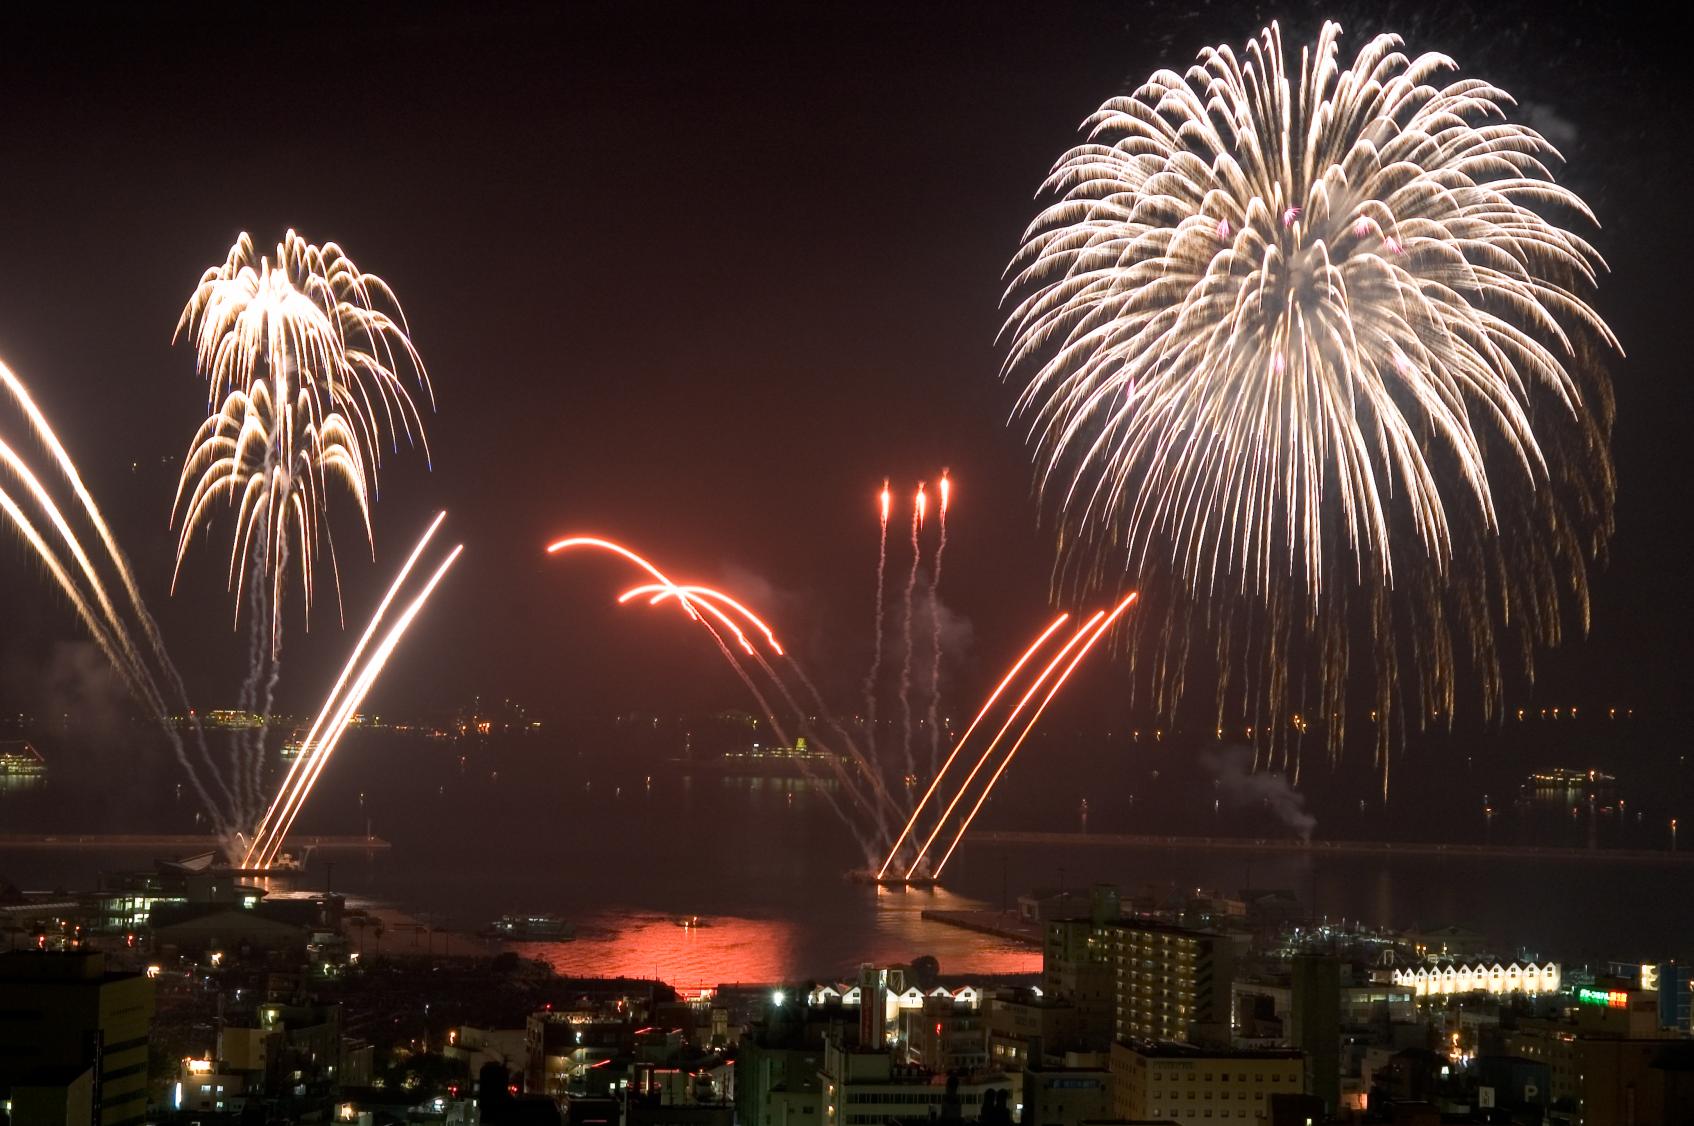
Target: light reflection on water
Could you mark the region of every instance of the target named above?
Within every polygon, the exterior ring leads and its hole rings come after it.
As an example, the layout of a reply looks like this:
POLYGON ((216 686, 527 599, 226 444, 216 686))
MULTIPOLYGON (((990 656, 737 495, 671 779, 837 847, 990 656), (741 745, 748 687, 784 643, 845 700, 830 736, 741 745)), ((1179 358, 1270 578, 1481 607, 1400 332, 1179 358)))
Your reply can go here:
MULTIPOLYGON (((518 951, 545 961, 560 973, 578 975, 656 977, 678 986, 776 982, 814 975, 848 977, 858 960, 883 964, 908 961, 920 953, 933 954, 947 973, 1002 974, 1037 974, 1042 966, 1039 950, 921 918, 922 908, 981 909, 982 903, 944 892, 911 895, 883 892, 830 941, 799 917, 699 916, 700 926, 680 926, 676 916, 625 910, 601 911, 579 918, 574 941, 516 944, 518 951)), ((845 923, 839 903, 828 908, 830 920, 845 923)))

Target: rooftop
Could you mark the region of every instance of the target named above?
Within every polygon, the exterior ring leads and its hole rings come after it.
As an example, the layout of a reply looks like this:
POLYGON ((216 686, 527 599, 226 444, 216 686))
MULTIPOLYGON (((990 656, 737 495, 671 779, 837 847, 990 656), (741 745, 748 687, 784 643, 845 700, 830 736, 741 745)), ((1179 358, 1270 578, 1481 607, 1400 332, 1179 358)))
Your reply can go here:
POLYGON ((1243 1049, 1204 1047, 1196 1045, 1166 1041, 1148 1041, 1124 1040, 1118 1042, 1121 1046, 1149 1058, 1207 1060, 1225 1059, 1234 1060, 1261 1060, 1302 1059, 1303 1053, 1296 1049, 1243 1049))

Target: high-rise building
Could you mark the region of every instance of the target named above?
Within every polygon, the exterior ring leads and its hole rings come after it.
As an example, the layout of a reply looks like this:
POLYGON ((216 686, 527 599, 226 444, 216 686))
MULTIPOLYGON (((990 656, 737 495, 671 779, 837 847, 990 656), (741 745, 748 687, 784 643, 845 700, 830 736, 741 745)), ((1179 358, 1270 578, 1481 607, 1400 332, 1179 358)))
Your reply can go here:
POLYGON ((1076 1046, 1090 1050, 1105 1050, 1112 1038, 1115 1006, 1113 951, 1110 928, 1116 921, 1115 916, 1109 919, 1093 917, 1049 921, 1045 927, 1043 989, 1047 999, 1069 1003, 1074 1009, 1076 1046))
POLYGON ((1113 1113, 1116 1119, 1169 1121, 1185 1126, 1218 1126, 1270 1123, 1271 1096, 1302 1093, 1304 1063, 1298 1051, 1210 1049, 1175 1043, 1119 1042, 1112 1046, 1110 1061, 1113 1113))
POLYGON ((143 1121, 147 1109, 148 1047, 155 1009, 154 984, 142 974, 107 972, 103 953, 76 951, 72 952, 16 952, 0 954, 0 1096, 5 1098, 15 1086, 31 1084, 35 1075, 87 1067, 92 1072, 92 1102, 98 1126, 122 1126, 143 1121))
POLYGON ((1125 919, 1107 927, 1112 953, 1115 1040, 1136 1039, 1185 1043, 1229 1043, 1230 1007, 1235 948, 1227 936, 1148 921, 1125 919))
POLYGON ((1340 960, 1332 955, 1297 955, 1292 962, 1292 991, 1288 1042, 1305 1055, 1305 1091, 1323 1100, 1326 1115, 1337 1113, 1340 1094, 1340 1021, 1342 1001, 1340 960))

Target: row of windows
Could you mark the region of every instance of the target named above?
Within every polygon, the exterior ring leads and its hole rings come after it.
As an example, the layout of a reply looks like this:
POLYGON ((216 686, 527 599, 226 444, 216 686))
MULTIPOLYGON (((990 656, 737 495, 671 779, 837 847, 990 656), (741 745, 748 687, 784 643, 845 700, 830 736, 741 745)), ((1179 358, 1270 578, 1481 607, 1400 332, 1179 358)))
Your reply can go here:
MULTIPOLYGON (((1255 1112, 1243 1110, 1237 1115, 1244 1120, 1259 1117, 1255 1112)), ((1226 1109, 1219 1112, 1218 1117, 1225 1119, 1231 1118, 1234 1112, 1226 1109)), ((1150 1113, 1157 1118, 1161 1113, 1161 1108, 1154 1106, 1150 1113)), ((1203 1112, 1203 1118, 1213 1118, 1213 1111, 1209 1108, 1203 1112)), ((1180 1108, 1172 1107, 1169 1112, 1173 1115, 1183 1113, 1180 1108)))
MULTIPOLYGON (((1173 1070, 1167 1075, 1171 1081, 1193 1081, 1197 1078, 1203 1082, 1212 1082, 1215 1074, 1208 1072, 1197 1074, 1190 1070, 1173 1070)), ((1263 1082, 1266 1078, 1266 1072, 1260 1071, 1253 1073, 1235 1073, 1235 1081, 1245 1083, 1251 1079, 1256 1082, 1263 1082)), ((1166 1079, 1166 1073, 1154 1069, 1151 1079, 1156 1082, 1166 1079)), ((1276 1082, 1291 1080, 1292 1076, 1272 1074, 1271 1081, 1276 1082)), ((1230 1073, 1225 1072, 1217 1075, 1218 1082, 1230 1082, 1230 1073)))
MULTIPOLYGON (((930 1093, 926 1092, 896 1093, 855 1093, 849 1092, 846 1096, 846 1101, 850 1104, 886 1104, 929 1103, 940 1104, 944 1095, 940 1092, 930 1093)), ((961 1099, 962 1102, 973 1101, 967 1096, 961 1099)))
MULTIPOLYGON (((1165 1093, 1165 1097, 1175 1100, 1182 1100, 1193 1101, 1197 1100, 1212 1101, 1215 1094, 1209 1090, 1202 1094, 1191 1091, 1185 1092, 1173 1090, 1165 1093)), ((1235 1094, 1235 1100, 1244 1101, 1249 1096, 1245 1090, 1238 1090, 1235 1094)), ((1228 1101, 1230 1097, 1229 1092, 1225 1091, 1217 1094, 1218 1099, 1228 1101)), ((1157 1099, 1161 1097, 1161 1091, 1155 1090, 1150 1093, 1150 1098, 1157 1099)), ((1262 1091, 1254 1097, 1262 1098, 1262 1091)))

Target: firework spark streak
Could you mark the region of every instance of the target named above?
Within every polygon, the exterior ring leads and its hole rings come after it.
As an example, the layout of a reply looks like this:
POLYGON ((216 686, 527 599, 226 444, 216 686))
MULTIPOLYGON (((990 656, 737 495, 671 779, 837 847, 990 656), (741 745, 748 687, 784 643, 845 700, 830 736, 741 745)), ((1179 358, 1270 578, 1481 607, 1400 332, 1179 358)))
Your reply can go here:
POLYGON ((874 616, 873 659, 864 682, 864 692, 867 715, 866 740, 873 757, 876 749, 877 706, 884 647, 884 603, 887 548, 887 532, 892 500, 889 483, 886 477, 879 495, 880 519, 874 616))
MULTIPOLYGON (((765 636, 769 647, 778 657, 786 656, 768 625, 747 606, 718 590, 694 584, 651 584, 636 587, 618 596, 619 605, 644 594, 652 606, 668 599, 690 597, 737 636, 747 654, 754 660, 811 737, 822 746, 824 742, 806 712, 775 668, 747 642, 744 633, 716 604, 727 606, 765 636)), ((878 840, 887 840, 887 818, 896 808, 871 760, 865 756, 838 722, 830 721, 863 776, 871 780, 871 801, 849 773, 838 769, 838 780, 860 806, 872 810, 878 824, 878 840)), ((710 631, 758 701, 780 739, 792 743, 768 702, 723 644, 715 629, 710 631)), ((788 658, 787 666, 812 698, 818 712, 828 716, 828 707, 798 662, 788 658)))
POLYGON ((310 793, 358 709, 409 628, 463 550, 463 544, 455 545, 388 629, 367 659, 364 651, 378 629, 385 614, 445 516, 443 512, 435 518, 389 588, 303 742, 302 749, 244 857, 243 867, 266 869, 275 861, 276 855, 310 793))
POLYGON ((939 878, 965 834, 1015 756, 1034 729, 1044 711, 1091 649, 1113 626, 1118 619, 1137 599, 1137 595, 1132 593, 1123 599, 1092 631, 1085 642, 1055 680, 1041 703, 1030 716, 1023 729, 981 791, 970 812, 962 820, 947 850, 934 870, 935 877, 939 878))
POLYGON ((924 483, 920 482, 917 487, 912 516, 910 541, 912 553, 912 561, 905 588, 902 632, 904 657, 901 672, 898 698, 902 714, 903 736, 902 744, 906 777, 915 777, 916 769, 912 747, 913 727, 910 695, 914 642, 913 628, 914 600, 921 560, 921 535, 927 503, 924 483))
POLYGON ((944 468, 939 485, 939 502, 938 510, 939 540, 933 558, 931 578, 928 593, 931 641, 930 690, 927 720, 930 731, 931 753, 929 768, 932 775, 936 775, 939 762, 940 733, 939 714, 941 659, 940 610, 938 594, 947 539, 947 519, 951 490, 949 471, 944 468))
MULTIPOLYGON (((23 485, 28 500, 52 528, 69 559, 44 536, 25 505, 0 486, 0 509, 24 538, 72 606, 80 620, 134 698, 163 729, 218 835, 230 839, 236 827, 225 815, 226 805, 214 799, 185 747, 181 733, 171 721, 169 699, 191 716, 180 678, 166 651, 156 625, 146 608, 127 561, 75 465, 21 380, 0 360, 0 383, 25 419, 30 436, 50 454, 59 477, 70 488, 87 526, 92 529, 104 551, 104 565, 123 587, 127 610, 113 597, 71 520, 29 460, 0 437, 0 469, 23 485), (148 647, 145 653, 135 641, 131 626, 138 627, 148 647)), ((234 799, 230 786, 208 754, 197 722, 190 724, 202 762, 213 785, 233 805, 234 799)))
MULTIPOLYGON (((570 536, 548 546, 549 555, 576 548, 590 548, 610 552, 637 566, 655 581, 625 590, 616 600, 621 604, 645 596, 651 606, 672 600, 707 631, 734 672, 751 693, 778 739, 793 745, 786 728, 758 683, 741 663, 725 636, 731 637, 746 656, 756 663, 767 679, 822 750, 829 751, 784 680, 748 637, 737 616, 763 637, 772 655, 785 658, 792 672, 823 707, 821 700, 797 663, 787 657, 770 626, 749 607, 724 592, 698 584, 675 582, 649 560, 619 543, 595 536, 570 536)), ((846 750, 869 787, 869 794, 847 769, 840 755, 828 754, 835 779, 857 807, 869 811, 876 820, 880 842, 887 839, 887 818, 894 803, 875 768, 837 723, 846 750)), ((856 835, 860 831, 852 816, 826 791, 819 791, 831 808, 856 835)), ((860 838, 868 858, 875 855, 876 843, 860 838)), ((810 767, 801 760, 800 767, 811 778, 810 767)))
POLYGON ((1026 664, 1069 617, 1069 613, 1061 613, 1031 644, 1019 658, 992 692, 931 781, 930 785, 913 811, 877 873, 877 880, 884 877, 950 768, 990 709, 1026 664))
POLYGON ((1190 659, 1190 635, 1209 635, 1221 667, 1218 711, 1235 705, 1263 731, 1287 732, 1302 710, 1324 718, 1332 755, 1342 743, 1350 669, 1367 670, 1385 791, 1392 714, 1453 717, 1457 655, 1471 655, 1487 713, 1501 707, 1501 632, 1514 631, 1529 676, 1536 647, 1558 644, 1567 588, 1586 627, 1589 561, 1600 557, 1612 529, 1611 393, 1599 362, 1618 342, 1585 298, 1604 262, 1558 215, 1595 222, 1577 195, 1554 183, 1547 163, 1558 155, 1540 134, 1505 118, 1508 95, 1476 77, 1431 84, 1456 64, 1439 54, 1405 55, 1396 36, 1374 37, 1343 67, 1337 25, 1327 24, 1292 76, 1274 23, 1241 52, 1207 48, 1183 75, 1162 69, 1130 96, 1112 98, 1085 122, 1086 139, 1059 159, 1043 188, 1056 199, 1035 218, 1010 266, 1007 373, 1025 373, 1018 409, 1030 420, 1042 492, 1063 527, 1060 573, 1080 585, 1111 585, 1125 571, 1159 586, 1163 620, 1137 619, 1129 646, 1161 709, 1175 710, 1190 659))
POLYGON ((957 792, 937 819, 935 827, 918 850, 907 869, 908 878, 919 871, 925 857, 937 838, 943 830, 949 817, 969 790, 971 785, 1000 742, 1034 696, 1048 681, 1068 654, 1096 629, 1105 616, 1104 610, 1096 612, 1082 624, 1034 680, 1018 701, 962 782, 957 792))
POLYGON ((221 264, 206 271, 178 321, 177 336, 187 335, 195 347, 197 368, 207 379, 211 416, 201 425, 185 462, 171 519, 181 519, 176 568, 178 575, 192 537, 210 522, 217 500, 236 509, 228 576, 238 610, 251 559, 266 579, 273 639, 279 630, 288 542, 296 543, 304 604, 309 615, 316 560, 328 539, 322 524, 331 479, 348 489, 371 543, 370 508, 384 444, 397 449, 400 437, 426 445, 421 418, 400 374, 409 368, 434 405, 428 378, 394 295, 378 276, 361 272, 335 243, 317 247, 290 230, 276 249, 275 259, 258 255, 244 232, 221 264))

